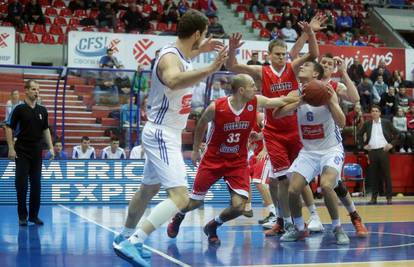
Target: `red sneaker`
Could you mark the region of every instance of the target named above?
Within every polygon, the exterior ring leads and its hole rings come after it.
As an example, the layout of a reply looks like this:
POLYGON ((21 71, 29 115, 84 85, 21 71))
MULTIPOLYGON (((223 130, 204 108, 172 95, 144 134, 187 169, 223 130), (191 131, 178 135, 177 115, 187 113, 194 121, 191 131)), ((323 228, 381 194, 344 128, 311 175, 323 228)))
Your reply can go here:
POLYGON ((186 215, 178 213, 172 218, 172 221, 168 224, 167 231, 167 235, 171 238, 175 238, 178 234, 181 222, 182 222, 186 215))

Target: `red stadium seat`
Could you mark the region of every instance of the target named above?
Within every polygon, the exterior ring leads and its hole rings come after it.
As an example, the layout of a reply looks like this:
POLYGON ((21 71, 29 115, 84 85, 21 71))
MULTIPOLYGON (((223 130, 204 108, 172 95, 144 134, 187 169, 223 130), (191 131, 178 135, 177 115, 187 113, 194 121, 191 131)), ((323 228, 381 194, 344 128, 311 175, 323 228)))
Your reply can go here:
POLYGON ((57 40, 57 44, 65 44, 66 42, 66 38, 67 40, 66 35, 62 34, 64 35, 59 35, 57 40))
MULTIPOLYGON (((98 15, 99 15, 99 11, 97 10, 91 10, 89 14, 89 18, 96 19, 97 19, 98 15)), ((120 13, 122 11, 121 9, 120 13)))
POLYGON ((143 8, 142 12, 148 14, 150 14, 152 11, 152 6, 147 4, 146 3, 143 7, 143 8))
POLYGON ((263 27, 262 23, 259 21, 253 21, 252 24, 252 28, 255 29, 262 29, 263 27))
POLYGON ((52 24, 54 25, 51 25, 49 29, 49 33, 53 35, 63 35, 63 31, 61 27, 58 25, 52 24))
POLYGON ((157 24, 156 31, 159 31, 164 32, 168 30, 168 25, 165 23, 160 22, 160 23, 157 24))
POLYGON ((70 9, 66 8, 62 8, 59 13, 60 16, 65 17, 71 17, 72 15, 72 11, 70 9))
POLYGON ((38 3, 42 6, 48 6, 49 4, 49 0, 39 0, 38 3))
POLYGON ((53 21, 53 24, 62 26, 66 26, 67 24, 67 22, 65 18, 63 17, 55 17, 53 21))
POLYGON ((294 0, 292 4, 292 7, 299 8, 301 8, 303 5, 303 3, 299 1, 295 0, 294 0))
POLYGON ((251 12, 245 12, 244 14, 244 18, 245 22, 246 20, 250 20, 254 19, 254 14, 251 12))
POLYGON ((70 25, 70 27, 69 25, 66 29, 66 34, 67 34, 71 31, 79 31, 78 27, 70 25))
POLYGON ((236 8, 236 13, 247 12, 249 11, 247 7, 243 5, 238 5, 236 8))
POLYGON ((77 18, 72 17, 69 22, 69 25, 72 26, 79 26, 80 24, 80 20, 77 18))
POLYGON ((125 28, 121 25, 117 25, 116 29, 115 27, 115 32, 118 33, 125 33, 125 28))
POLYGON ((8 5, 3 3, 3 4, 0 5, 0 13, 7 13, 8 9, 8 5))
POLYGON ((48 44, 52 45, 56 44, 56 42, 54 38, 51 34, 46 33, 42 35, 42 43, 44 44, 48 44))
POLYGON ((66 7, 66 6, 63 0, 56 0, 53 2, 53 6, 57 8, 61 8, 66 7))
POLYGON ((261 38, 268 39, 270 38, 270 31, 264 28, 263 27, 260 31, 260 34, 259 34, 261 38))
POLYGON ((282 15, 280 14, 275 14, 272 16, 272 20, 275 22, 280 22, 282 19, 282 15))
POLYGON ((86 10, 84 10, 78 9, 77 11, 76 9, 73 15, 74 17, 83 18, 87 17, 87 13, 86 10))
POLYGON ((300 9, 298 8, 291 8, 290 11, 290 13, 296 16, 296 17, 299 16, 300 12, 300 9))
POLYGON ((44 25, 39 24, 35 24, 33 28, 32 32, 38 34, 42 34, 46 33, 46 29, 44 25))
POLYGON ((36 34, 32 33, 27 33, 29 34, 25 34, 23 41, 24 42, 26 43, 37 44, 39 43, 39 40, 36 34))
POLYGON ((45 17, 45 24, 52 24, 52 21, 50 17, 46 16, 45 17))
POLYGON ((101 32, 110 32, 112 31, 108 28, 106 27, 102 27, 98 29, 100 33, 101 32))
POLYGON ((57 16, 58 14, 57 9, 56 9, 53 7, 47 7, 44 14, 47 16, 57 16))
POLYGON ((269 22, 270 20, 268 16, 266 15, 268 14, 263 13, 259 13, 258 21, 259 20, 269 22))
POLYGON ((174 32, 178 31, 177 30, 177 24, 176 23, 172 23, 170 26, 169 31, 174 32))

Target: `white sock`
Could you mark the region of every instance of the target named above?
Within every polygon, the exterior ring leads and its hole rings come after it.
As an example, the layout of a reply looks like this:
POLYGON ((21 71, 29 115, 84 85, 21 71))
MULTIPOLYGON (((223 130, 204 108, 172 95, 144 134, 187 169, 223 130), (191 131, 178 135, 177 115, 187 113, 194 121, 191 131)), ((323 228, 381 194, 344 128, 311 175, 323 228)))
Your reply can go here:
POLYGON ((120 234, 126 238, 128 238, 134 234, 135 232, 135 228, 133 228, 123 227, 120 234))
POLYGON ((339 226, 341 226, 340 219, 334 219, 336 220, 332 220, 332 227, 335 228, 339 226))
POLYGON ((348 206, 345 206, 348 212, 348 213, 352 213, 356 211, 356 209, 353 201, 350 202, 352 203, 348 206))
POLYGON ((307 207, 311 215, 318 215, 317 213, 316 206, 317 205, 313 204, 307 207))
POLYGON ((278 212, 277 214, 276 209, 274 205, 275 204, 271 204, 266 207, 266 208, 268 212, 268 213, 272 213, 276 216, 278 216, 278 212))
POLYGON ((219 215, 217 216, 216 216, 214 220, 219 224, 220 224, 220 225, 224 223, 222 219, 221 219, 219 215))
POLYGON ((287 223, 291 223, 292 225, 293 222, 291 217, 285 217, 283 218, 285 226, 287 223))
POLYGON ((138 229, 128 240, 133 244, 141 243, 145 243, 144 242, 148 236, 149 235, 142 230, 143 229, 138 229))
POLYGON ((155 229, 156 229, 169 220, 177 213, 179 212, 179 210, 176 205, 172 200, 168 198, 157 205, 154 208, 146 219, 149 222, 153 225, 155 229))
POLYGON ((300 217, 293 218, 294 223, 296 227, 299 231, 303 231, 305 227, 305 225, 303 217, 302 216, 300 217))
POLYGON ((247 211, 248 211, 252 210, 252 206, 250 202, 248 203, 246 203, 245 206, 244 210, 247 211))

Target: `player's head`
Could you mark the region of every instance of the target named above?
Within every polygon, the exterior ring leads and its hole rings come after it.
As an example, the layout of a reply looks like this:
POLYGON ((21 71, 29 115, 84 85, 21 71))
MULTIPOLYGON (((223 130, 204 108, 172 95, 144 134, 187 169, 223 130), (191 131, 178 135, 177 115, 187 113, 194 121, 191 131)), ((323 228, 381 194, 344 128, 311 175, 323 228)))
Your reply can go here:
POLYGON ((306 61, 300 68, 298 75, 299 80, 303 83, 304 82, 308 82, 315 79, 319 80, 323 78, 324 72, 322 65, 314 61, 306 61))
POLYGON ((88 136, 82 136, 81 141, 81 147, 84 151, 85 150, 89 147, 90 143, 90 140, 88 136))
POLYGON ((256 84, 251 76, 246 74, 239 74, 234 76, 231 85, 233 95, 240 95, 244 101, 248 102, 248 101, 252 100, 255 95, 257 92, 256 84))
POLYGON ((111 138, 110 147, 111 145, 111 150, 114 151, 119 147, 119 138, 116 136, 112 136, 111 138))
POLYGON ((371 112, 371 116, 373 120, 378 121, 379 117, 380 119, 381 114, 381 110, 379 106, 374 104, 371 107, 370 114, 371 112))
POLYGON ((286 64, 287 52, 287 47, 286 43, 282 40, 280 39, 275 39, 270 42, 268 47, 268 51, 270 58, 271 63, 273 66, 280 67, 284 66, 286 64))
POLYGON ((196 10, 190 9, 181 17, 177 27, 177 35, 179 39, 192 39, 192 48, 197 50, 204 39, 207 32, 208 18, 202 13, 196 10))
POLYGON ((112 57, 113 55, 113 49, 111 48, 109 48, 106 50, 107 56, 112 57))
POLYGON ((35 80, 29 79, 31 80, 27 80, 24 85, 25 91, 25 93, 27 97, 30 101, 34 101, 38 99, 39 95, 39 85, 37 81, 35 80))
POLYGON ((61 152, 63 148, 62 143, 60 140, 56 140, 53 145, 54 145, 54 151, 58 153, 59 153, 61 152))
POLYGON ((324 55, 323 55, 320 61, 320 63, 322 66, 324 70, 324 74, 323 78, 330 78, 335 69, 335 61, 332 54, 328 53, 324 55))

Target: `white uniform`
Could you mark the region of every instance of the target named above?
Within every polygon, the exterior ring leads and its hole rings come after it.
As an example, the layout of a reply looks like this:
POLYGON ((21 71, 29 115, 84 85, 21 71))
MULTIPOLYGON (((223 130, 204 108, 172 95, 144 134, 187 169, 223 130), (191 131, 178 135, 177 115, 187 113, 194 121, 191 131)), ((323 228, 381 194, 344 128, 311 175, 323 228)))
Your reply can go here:
POLYGON ((161 183, 165 189, 180 186, 188 186, 185 166, 181 150, 181 134, 186 125, 189 114, 191 110, 192 87, 176 90, 171 90, 161 81, 157 72, 158 61, 166 54, 175 54, 180 60, 183 68, 182 71, 190 71, 194 69, 190 60, 184 58, 181 52, 174 45, 169 45, 162 49, 159 56, 154 65, 152 76, 151 88, 149 93, 147 111, 148 117, 148 121, 145 125, 142 134, 142 141, 145 148, 146 158, 144 169, 144 177, 142 183, 148 185, 161 183))
POLYGON ((111 146, 106 146, 102 151, 101 159, 126 159, 126 155, 124 149, 118 147, 114 154, 113 151, 112 153, 111 146))
POLYGON ((294 161, 288 171, 290 173, 297 172, 306 178, 307 182, 311 181, 318 175, 322 173, 324 167, 328 166, 335 169, 338 173, 337 182, 339 180, 344 160, 344 150, 342 144, 342 139, 339 128, 336 124, 328 107, 326 106, 315 107, 307 104, 305 104, 298 107, 297 118, 298 116, 299 133, 303 146, 298 156, 294 161))
POLYGON ((147 158, 145 156, 145 151, 143 154, 142 152, 143 150, 141 145, 137 145, 139 146, 134 146, 130 153, 129 158, 132 159, 143 159, 147 158))
POLYGON ((92 147, 90 145, 86 151, 87 152, 83 152, 81 147, 80 145, 73 147, 72 158, 73 159, 95 159, 96 157, 95 149, 92 147))

